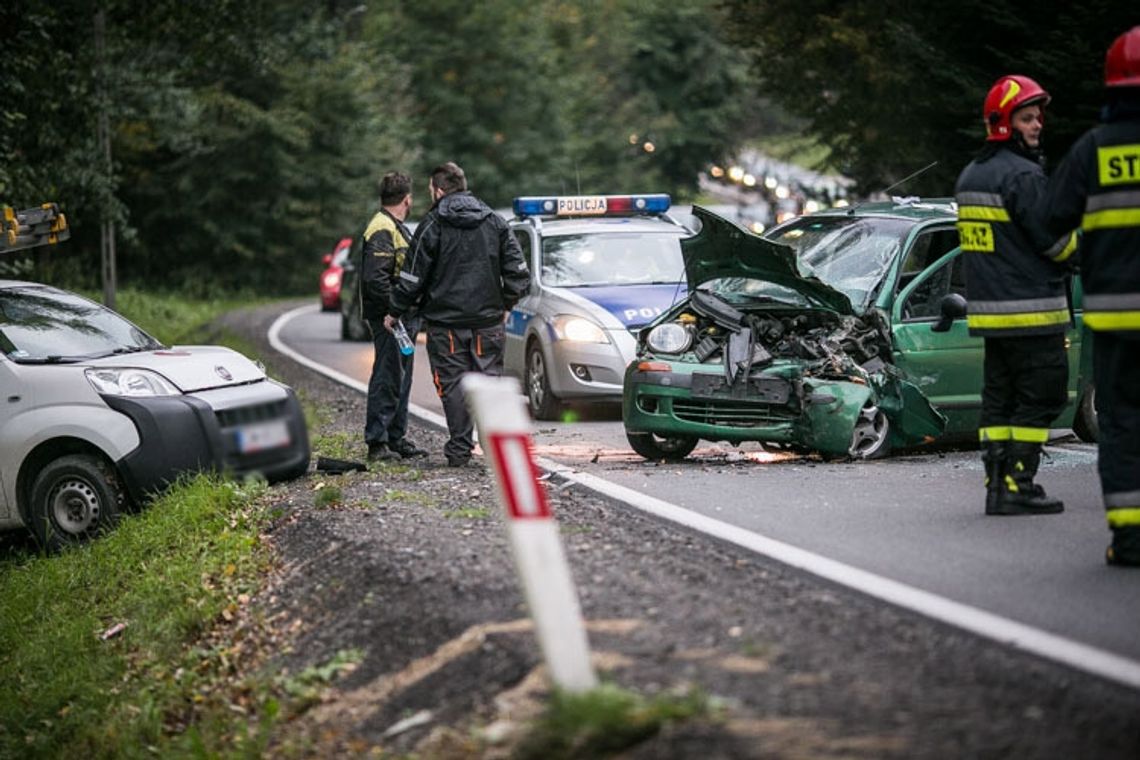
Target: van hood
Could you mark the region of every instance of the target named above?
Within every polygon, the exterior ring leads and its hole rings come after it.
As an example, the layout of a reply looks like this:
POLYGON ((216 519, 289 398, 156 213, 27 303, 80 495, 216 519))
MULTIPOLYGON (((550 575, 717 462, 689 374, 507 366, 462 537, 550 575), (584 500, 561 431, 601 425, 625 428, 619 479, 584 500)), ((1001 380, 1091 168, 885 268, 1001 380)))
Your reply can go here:
POLYGON ((193 392, 223 387, 241 385, 266 379, 265 371, 245 356, 228 348, 217 346, 176 346, 172 348, 107 357, 89 362, 89 366, 114 367, 131 367, 152 370, 169 380, 184 392, 193 392))
POLYGON ((681 239, 681 245, 689 289, 694 291, 700 285, 715 279, 737 277, 770 282, 794 291, 810 302, 844 315, 855 315, 855 310, 847 295, 800 271, 794 250, 790 247, 774 243, 752 233, 700 206, 693 206, 693 214, 701 223, 701 229, 696 235, 681 239))

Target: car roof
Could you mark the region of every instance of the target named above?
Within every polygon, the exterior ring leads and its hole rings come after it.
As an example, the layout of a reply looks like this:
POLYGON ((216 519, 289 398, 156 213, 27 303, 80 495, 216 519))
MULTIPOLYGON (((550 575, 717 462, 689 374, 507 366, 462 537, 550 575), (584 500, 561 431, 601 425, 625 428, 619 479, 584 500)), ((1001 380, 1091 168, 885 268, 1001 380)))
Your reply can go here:
POLYGON ((853 216, 866 217, 870 216, 909 219, 917 222, 930 220, 957 219, 957 208, 953 198, 893 198, 889 201, 880 201, 855 204, 846 208, 832 208, 809 215, 813 217, 827 216, 832 217, 853 216))
POLYGON ((543 236, 554 236, 614 232, 621 233, 668 232, 687 234, 688 230, 680 224, 660 217, 640 216, 615 216, 613 217, 579 217, 563 219, 551 218, 543 218, 536 224, 530 220, 534 217, 512 220, 512 227, 529 226, 535 226, 543 236))

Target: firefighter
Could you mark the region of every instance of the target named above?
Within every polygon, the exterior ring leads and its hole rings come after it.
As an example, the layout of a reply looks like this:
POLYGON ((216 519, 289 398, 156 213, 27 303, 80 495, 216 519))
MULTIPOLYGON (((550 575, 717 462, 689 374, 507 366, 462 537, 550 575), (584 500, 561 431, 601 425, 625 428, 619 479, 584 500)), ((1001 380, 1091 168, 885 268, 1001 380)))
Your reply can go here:
POLYGON ((1079 224, 1083 231, 1081 272, 1084 294, 1084 322, 1092 331, 1094 346, 1094 381, 1098 428, 1098 467, 1112 540, 1105 557, 1110 565, 1140 566, 1140 25, 1120 35, 1108 49, 1105 64, 1106 103, 1100 124, 1081 136, 1055 173, 1040 207, 1045 234, 1079 224))
POLYGON ((967 324, 970 334, 984 337, 984 382, 979 433, 987 487, 986 515, 1027 515, 1063 512, 1062 501, 1048 496, 1034 480, 1051 423, 1067 402, 1068 363, 1064 338, 1070 322, 1067 293, 1068 262, 1075 249, 1075 234, 1049 241, 1031 221, 1035 205, 1046 189, 1041 147, 1043 110, 1051 98, 1037 82, 1021 75, 1002 76, 988 92, 982 109, 987 141, 979 154, 960 174, 955 189, 968 295, 967 324))

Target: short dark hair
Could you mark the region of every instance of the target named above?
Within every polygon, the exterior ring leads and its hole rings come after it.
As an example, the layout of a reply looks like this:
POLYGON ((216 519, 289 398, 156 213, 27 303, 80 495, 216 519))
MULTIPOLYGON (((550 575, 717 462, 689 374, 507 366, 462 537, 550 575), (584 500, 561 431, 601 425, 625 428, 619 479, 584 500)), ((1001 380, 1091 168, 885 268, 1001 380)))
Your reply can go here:
POLYGON ((446 194, 467 190, 467 183, 464 171, 454 162, 447 162, 436 167, 431 173, 431 182, 433 187, 442 191, 446 194))
POLYGON ((407 174, 395 171, 385 174, 380 182, 380 200, 382 206, 393 206, 399 203, 412 192, 412 180, 407 174))

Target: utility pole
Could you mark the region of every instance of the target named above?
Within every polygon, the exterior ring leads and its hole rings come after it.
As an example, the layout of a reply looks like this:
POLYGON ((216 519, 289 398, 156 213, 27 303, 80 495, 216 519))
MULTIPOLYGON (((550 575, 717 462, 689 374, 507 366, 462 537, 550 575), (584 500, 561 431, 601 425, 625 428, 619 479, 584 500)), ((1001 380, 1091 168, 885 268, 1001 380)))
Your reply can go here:
POLYGON ((109 308, 115 309, 116 291, 116 269, 115 228, 112 216, 113 166, 108 109, 109 105, 107 66, 105 52, 105 10, 101 7, 96 10, 94 21, 94 38, 96 54, 96 73, 99 96, 98 129, 98 141, 102 154, 105 172, 105 185, 101 200, 101 234, 100 238, 101 268, 104 304, 109 308))

